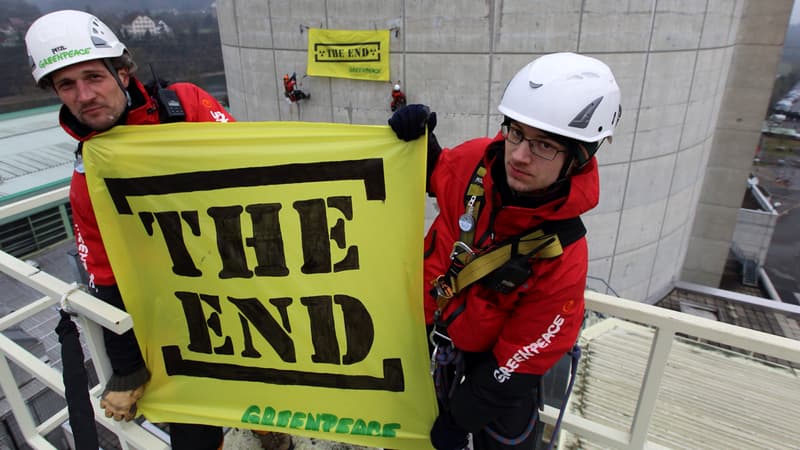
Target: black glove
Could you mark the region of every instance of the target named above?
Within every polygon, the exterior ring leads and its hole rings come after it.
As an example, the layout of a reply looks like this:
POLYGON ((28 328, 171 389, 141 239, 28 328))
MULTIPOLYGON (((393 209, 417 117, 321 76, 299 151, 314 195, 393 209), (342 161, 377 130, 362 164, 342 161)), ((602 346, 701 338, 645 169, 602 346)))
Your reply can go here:
POLYGON ((430 435, 431 441, 434 447, 438 450, 461 450, 467 447, 468 443, 468 432, 456 424, 451 414, 447 411, 441 411, 435 422, 431 430, 430 435))
POLYGON ((394 112, 388 123, 396 134, 398 138, 407 141, 415 140, 424 134, 426 125, 428 129, 428 134, 432 132, 436 125, 436 112, 431 112, 428 106, 420 104, 412 104, 401 108, 394 112))

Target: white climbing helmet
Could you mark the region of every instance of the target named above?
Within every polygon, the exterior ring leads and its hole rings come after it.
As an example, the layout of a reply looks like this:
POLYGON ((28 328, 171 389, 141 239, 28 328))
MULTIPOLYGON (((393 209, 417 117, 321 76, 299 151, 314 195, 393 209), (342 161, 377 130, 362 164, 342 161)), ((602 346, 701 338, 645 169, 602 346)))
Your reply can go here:
POLYGON ((120 57, 126 50, 125 44, 119 41, 113 31, 95 16, 81 11, 71 10, 61 10, 44 15, 35 21, 28 29, 25 39, 32 74, 37 85, 43 77, 63 68, 78 63, 99 59, 120 57))
POLYGON ((514 120, 541 130, 585 142, 599 142, 612 135, 621 115, 620 90, 609 67, 597 59, 573 53, 563 52, 542 56, 529 63, 516 74, 506 87, 498 109, 504 115, 514 120))

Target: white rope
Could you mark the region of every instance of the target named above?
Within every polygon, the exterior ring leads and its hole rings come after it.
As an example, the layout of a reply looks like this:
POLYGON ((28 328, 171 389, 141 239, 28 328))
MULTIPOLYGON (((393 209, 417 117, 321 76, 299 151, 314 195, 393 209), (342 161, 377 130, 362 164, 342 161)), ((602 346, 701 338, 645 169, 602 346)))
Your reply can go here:
POLYGON ((69 314, 74 315, 74 313, 68 305, 67 301, 69 296, 80 288, 77 282, 72 282, 70 285, 70 289, 65 292, 61 297, 59 304, 60 309, 64 311, 69 314))

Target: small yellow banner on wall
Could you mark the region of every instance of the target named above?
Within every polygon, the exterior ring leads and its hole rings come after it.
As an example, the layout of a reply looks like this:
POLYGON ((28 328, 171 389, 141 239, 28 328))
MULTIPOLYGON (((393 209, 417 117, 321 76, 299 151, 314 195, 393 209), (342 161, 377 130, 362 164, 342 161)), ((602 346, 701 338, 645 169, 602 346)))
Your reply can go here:
POLYGON ((185 123, 149 126, 117 127, 86 142, 83 153, 90 194, 114 271, 152 378, 138 407, 150 421, 196 423, 277 431, 374 447, 412 449, 431 449, 428 434, 437 412, 430 374, 421 297, 425 139, 408 143, 398 140, 388 127, 294 122, 232 123, 185 123))
POLYGON ((381 81, 386 81, 390 80, 389 55, 389 30, 335 30, 311 28, 308 35, 308 59, 307 70, 309 75, 318 76, 381 81))

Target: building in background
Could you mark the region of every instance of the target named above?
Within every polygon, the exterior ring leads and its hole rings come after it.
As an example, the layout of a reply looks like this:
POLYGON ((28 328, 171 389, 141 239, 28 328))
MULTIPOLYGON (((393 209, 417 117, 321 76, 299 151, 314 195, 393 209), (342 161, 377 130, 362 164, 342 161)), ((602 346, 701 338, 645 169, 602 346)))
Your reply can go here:
POLYGON ((308 27, 339 29, 391 29, 391 79, 403 79, 411 103, 425 103, 438 113, 437 137, 447 147, 469 138, 497 134, 501 120, 496 108, 507 80, 534 56, 557 51, 574 51, 596 56, 611 65, 623 92, 623 117, 613 142, 598 153, 601 178, 601 202, 585 219, 590 249, 590 276, 606 282, 622 297, 655 303, 679 280, 717 287, 722 276, 770 96, 793 1, 717 0, 702 2, 660 1, 608 2, 588 0, 516 2, 492 0, 460 0, 456 2, 409 2, 404 0, 304 3, 302 8, 294 1, 218 0, 217 9, 230 103, 234 115, 242 120, 294 120, 385 125, 390 113, 385 101, 385 83, 309 77, 303 82, 315 92, 314 100, 297 107, 282 102, 281 74, 288 72, 306 73, 308 27))
POLYGON ((121 37, 124 39, 128 38, 133 39, 141 39, 147 37, 154 37, 168 35, 172 34, 172 29, 162 20, 155 21, 148 16, 138 16, 129 24, 123 24, 121 27, 121 37))

